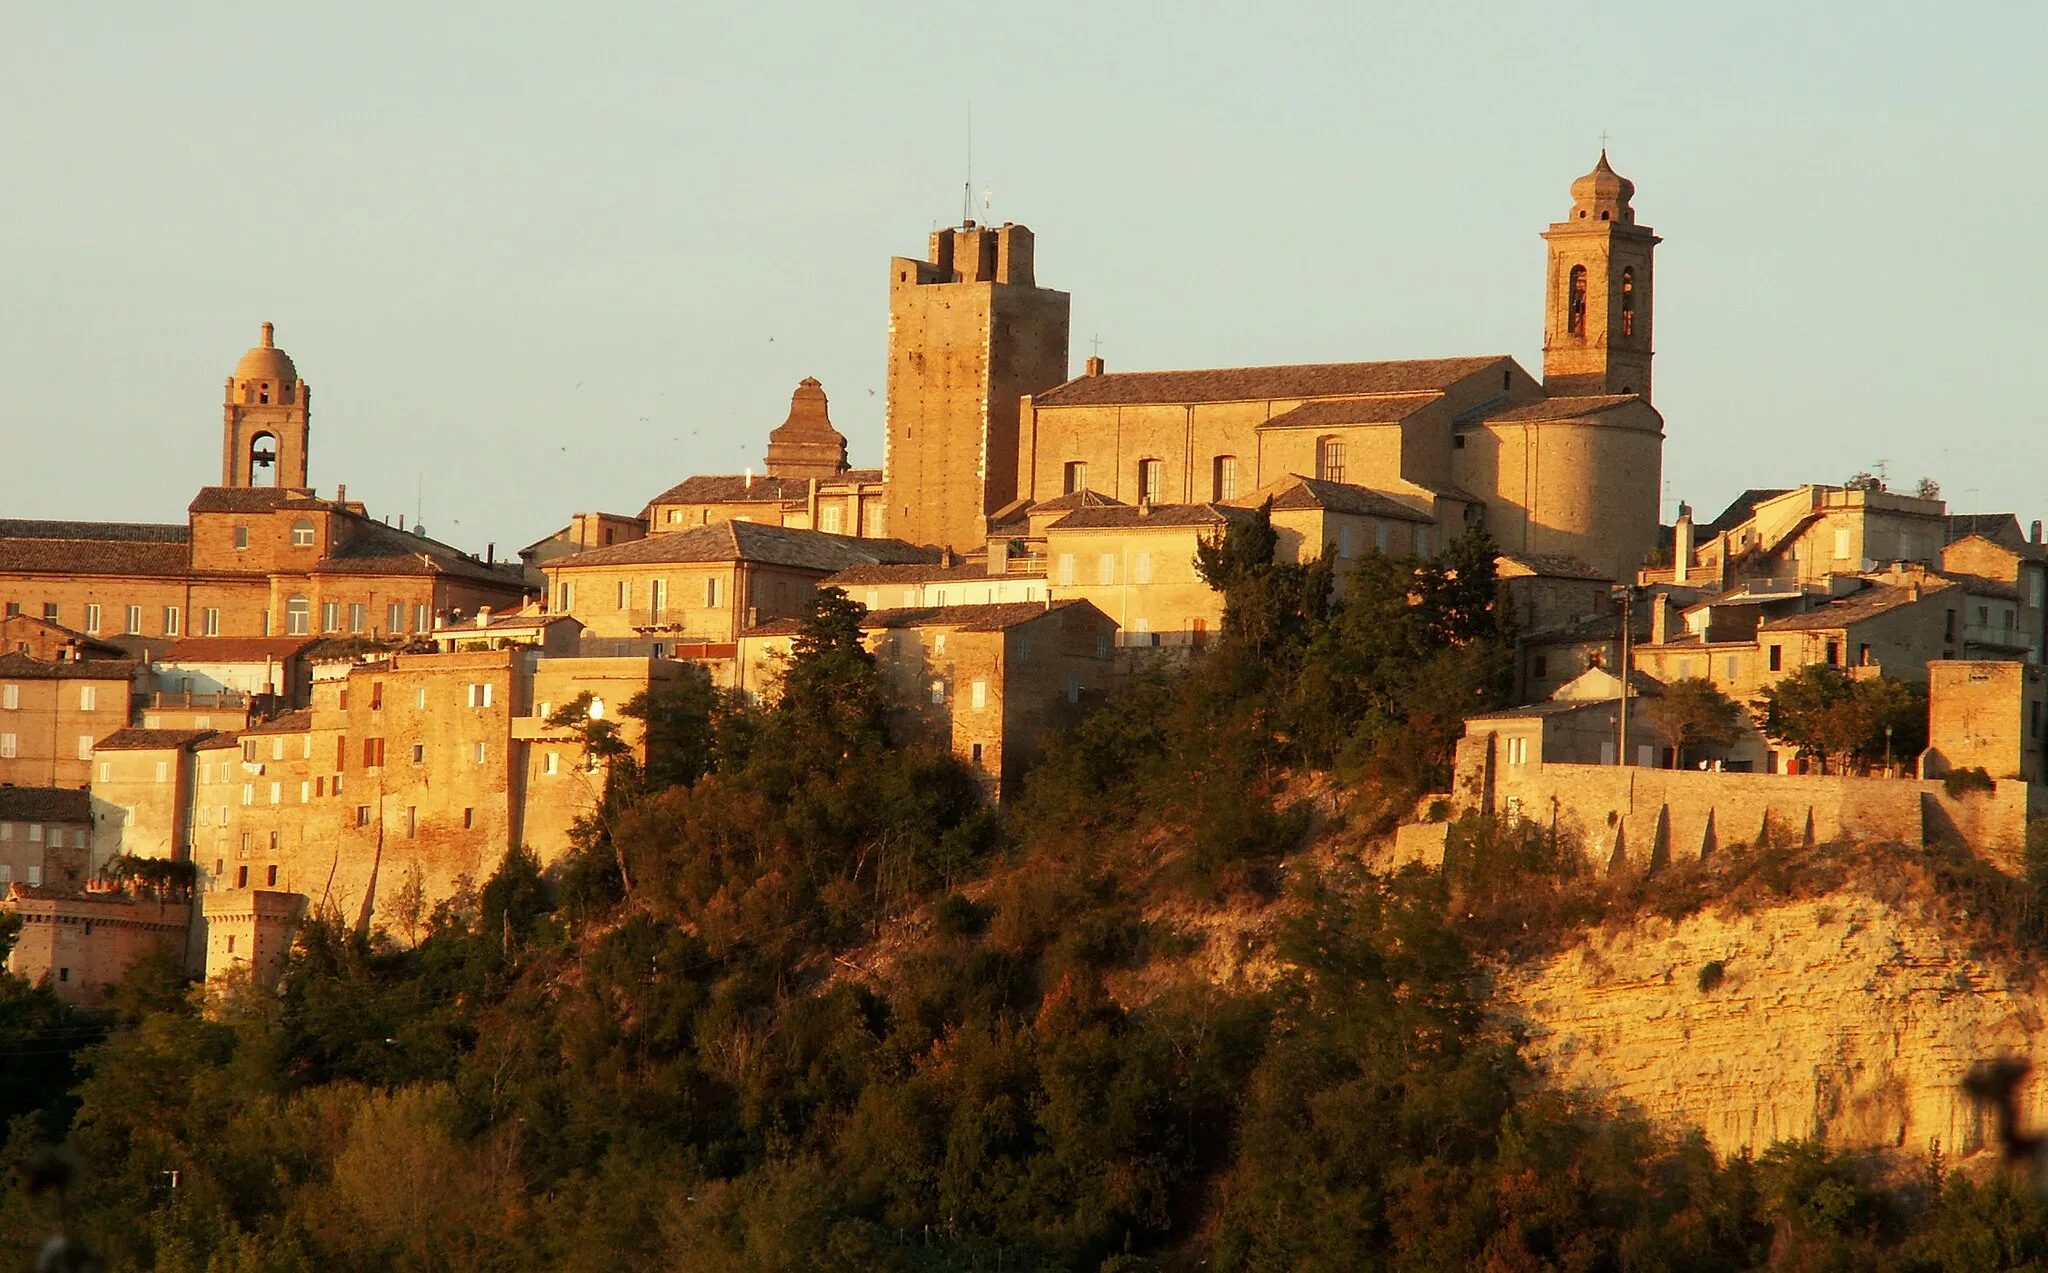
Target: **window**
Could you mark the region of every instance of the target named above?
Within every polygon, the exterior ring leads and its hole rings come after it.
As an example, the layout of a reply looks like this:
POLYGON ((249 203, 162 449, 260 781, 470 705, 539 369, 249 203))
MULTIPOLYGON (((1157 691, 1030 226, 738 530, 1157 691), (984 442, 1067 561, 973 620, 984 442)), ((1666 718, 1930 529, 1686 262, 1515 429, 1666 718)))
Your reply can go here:
POLYGON ((683 510, 678 508, 673 508, 668 510, 667 521, 671 524, 680 524, 683 520, 683 510))
POLYGON ((934 704, 943 704, 945 700, 945 688, 943 680, 934 680, 929 683, 929 701, 934 704))
POLYGON ((299 794, 299 803, 304 804, 310 802, 312 791, 312 785, 310 781, 301 780, 299 794))
POLYGON ((559 591, 560 602, 559 611, 567 612, 573 609, 575 596, 574 583, 565 583, 560 584, 559 591))
POLYGON ((281 782, 274 781, 269 784, 269 804, 276 805, 281 804, 282 786, 281 782))
POLYGON ((1018 635, 1016 659, 1020 663, 1029 661, 1031 645, 1031 636, 1027 633, 1018 635))
POLYGON ((463 825, 465 829, 473 829, 474 825, 474 812, 473 808, 466 807, 463 812, 463 825))
POLYGON ((1731 682, 1737 679, 1739 674, 1739 658, 1732 655, 1727 657, 1725 665, 1725 677, 1731 682))
MULTIPOLYGON (((651 610, 658 615, 666 610, 667 600, 666 579, 654 579, 649 581, 649 600, 651 610)), ((630 601, 630 588, 626 594, 630 601)))
POLYGON ((1352 555, 1352 528, 1347 522, 1338 526, 1337 555, 1340 559, 1349 559, 1352 555))
POLYGON ((1140 503, 1162 503, 1163 493, 1163 461, 1156 459, 1141 459, 1138 468, 1138 497, 1140 503))
POLYGON ((80 687, 79 696, 79 710, 86 712, 94 711, 97 707, 97 686, 88 685, 80 687))
POLYGON ((474 683, 467 686, 468 707, 477 708, 488 708, 493 705, 494 695, 494 685, 490 683, 474 683))
POLYGON ((1133 645, 1148 646, 1156 644, 1152 637, 1149 624, 1149 616, 1139 616, 1133 620, 1133 645))
POLYGON ((379 711, 383 709, 384 685, 382 681, 373 681, 370 705, 371 711, 379 711))
POLYGON ((545 753, 543 761, 543 773, 551 775, 558 773, 558 753, 550 751, 545 753))
MULTIPOLYGON (((942 655, 946 652, 947 634, 939 631, 934 638, 934 654, 942 655)), ((943 607, 944 603, 942 594, 938 604, 943 607)))
POLYGON ((335 768, 339 770, 345 769, 346 755, 346 736, 337 736, 336 741, 335 768))
POLYGON ((987 705, 987 681, 982 679, 977 679, 972 682, 971 693, 972 708, 976 710, 985 710, 987 705))
POLYGON ((367 827, 370 823, 371 807, 367 805, 358 805, 356 811, 356 827, 367 827))
POLYGON ((1431 536, 1428 527, 1417 527, 1414 533, 1414 552, 1419 557, 1428 557, 1430 553, 1431 536))
POLYGON ((1085 462, 1077 461, 1069 461, 1064 466, 1063 494, 1073 494, 1087 489, 1087 466, 1085 462))
POLYGON ((414 765, 419 765, 424 763, 424 755, 425 749, 423 744, 416 743, 412 747, 411 760, 414 765))
POLYGON ((100 606, 96 604, 87 604, 85 608, 85 631, 89 634, 98 634, 100 630, 100 606))
POLYGON ((1103 553, 1098 556, 1098 568, 1097 572, 1099 585, 1113 585, 1116 580, 1117 556, 1113 553, 1103 553))
POLYGON ((427 632, 431 625, 431 617, 430 607, 424 603, 414 605, 414 632, 427 632))
POLYGON ((842 532, 843 509, 837 503, 820 507, 820 531, 834 535, 842 532))
POLYGON ((55 623, 60 621, 60 608, 57 603, 47 602, 42 606, 44 622, 55 623))
POLYGON ((1133 582, 1139 584, 1148 584, 1152 582, 1152 560, 1150 552, 1139 552, 1134 555, 1133 582))
POLYGON ((154 764, 154 781, 160 784, 168 781, 169 773, 168 762, 159 760, 154 764))
POLYGON ((308 635, 310 627, 310 601, 300 594, 289 597, 286 604, 286 635, 308 635))
POLYGON ((365 768, 380 767, 384 764, 384 738, 366 738, 362 740, 362 763, 365 768))
POLYGON ((236 550, 246 550, 249 546, 249 528, 245 525, 236 525, 233 530, 234 538, 233 545, 236 550))
POLYGON ((1072 553, 1064 553, 1059 555, 1057 565, 1057 583, 1061 586, 1073 586, 1075 582, 1075 559, 1072 553))
POLYGON ((1509 738, 1506 743, 1507 761, 1510 765, 1522 765, 1527 763, 1528 755, 1528 739, 1524 737, 1509 738))
POLYGON ((1858 656, 1857 661, 1859 666, 1870 666, 1872 662, 1870 645, 1866 643, 1860 643, 1858 647, 1858 656))
POLYGON ((349 608, 349 631, 353 634, 361 634, 367 630, 367 606, 362 603, 350 603, 349 608))
POLYGON ((1825 662, 1831 666, 1839 666, 1841 661, 1840 642, 1831 640, 1826 642, 1825 653, 1825 662))
POLYGON ((241 804, 246 807, 254 805, 255 800, 255 787, 253 783, 244 783, 242 787, 241 804))
POLYGON ((315 528, 313 522, 309 519, 300 519, 294 523, 291 529, 291 543, 293 547, 312 547, 315 543, 315 528))
POLYGON ((427 689, 423 686, 416 687, 415 698, 415 707, 419 710, 425 710, 427 703, 427 689))
POLYGON ((387 620, 386 629, 388 633, 397 634, 404 631, 405 613, 405 607, 403 603, 392 603, 387 606, 387 620))
POLYGON ((407 806, 405 822, 405 837, 410 838, 416 838, 418 825, 418 810, 416 806, 407 806))
POLYGON ((181 611, 179 607, 171 606, 164 608, 162 633, 167 636, 179 636, 180 628, 181 611))
POLYGON ((141 634, 142 616, 142 607, 134 605, 130 605, 125 608, 125 633, 131 635, 137 635, 141 634))
POLYGON ((983 767, 983 744, 976 743, 971 746, 971 763, 974 768, 979 769, 983 767))
POLYGON ((1586 335, 1586 319, 1588 282, 1586 269, 1582 266, 1574 266, 1568 275, 1567 316, 1567 331, 1569 335, 1582 336, 1586 335))
POLYGON ((717 578, 710 578, 705 580, 705 607, 715 609, 721 605, 721 580, 717 578))
POLYGON ((18 684, 8 684, 0 687, 0 707, 9 710, 19 710, 20 688, 18 684))
POLYGON ((274 864, 267 867, 266 878, 267 887, 275 888, 278 882, 279 870, 278 866, 274 864))
POLYGON ((94 741, 93 736, 89 734, 82 734, 77 737, 77 759, 90 761, 93 755, 94 741))
POLYGON ((1067 688, 1067 699, 1070 704, 1076 704, 1080 701, 1082 687, 1078 678, 1070 677, 1067 688))
POLYGON ((1621 278, 1621 336, 1632 337, 1635 333, 1635 306, 1633 269, 1624 269, 1621 278))
POLYGON ((1944 641, 1953 642, 1956 636, 1956 611, 1952 609, 1945 610, 1944 641))
POLYGON ((1836 560, 1846 559, 1850 556, 1851 542, 1851 532, 1847 529, 1836 529, 1833 536, 1833 555, 1836 560))
POLYGON ((336 632, 340 630, 341 616, 340 603, 332 601, 322 602, 321 615, 322 632, 336 632))
POLYGON ((1984 606, 1979 606, 1977 610, 1977 625, 1981 628, 1989 628, 1989 614, 1988 607, 1984 606))
POLYGON ((1225 501, 1235 498, 1238 492, 1237 479, 1237 457, 1226 455, 1218 455, 1212 460, 1212 500, 1225 501))
POLYGON ((474 762, 479 765, 486 763, 487 757, 487 744, 481 741, 474 744, 474 762))
POLYGON ((626 610, 630 607, 631 585, 629 580, 619 580, 616 585, 615 609, 626 610))
POLYGON ((202 636, 220 636, 220 609, 213 607, 203 609, 202 616, 202 636))
POLYGON ((18 736, 13 733, 0 733, 0 758, 15 758, 18 754, 18 736))
POLYGON ((1531 673, 1534 678, 1542 679, 1548 675, 1548 666, 1547 655, 1538 654, 1533 657, 1531 673))
POLYGON ((244 865, 239 867, 238 866, 236 888, 246 888, 248 885, 248 867, 244 865))
POLYGON ((40 824, 28 824, 28 840, 32 843, 41 843, 43 839, 43 826, 40 824))
POLYGON ((1326 438, 1319 441, 1317 459, 1317 475, 1322 481, 1345 482, 1346 460, 1346 443, 1339 438, 1326 438))

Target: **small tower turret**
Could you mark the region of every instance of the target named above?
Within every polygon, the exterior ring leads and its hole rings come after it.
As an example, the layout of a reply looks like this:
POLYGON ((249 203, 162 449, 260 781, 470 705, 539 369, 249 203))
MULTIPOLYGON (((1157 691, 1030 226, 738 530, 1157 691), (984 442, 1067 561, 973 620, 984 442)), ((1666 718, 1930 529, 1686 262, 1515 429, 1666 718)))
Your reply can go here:
POLYGON ((1604 149, 1594 169, 1571 184, 1573 205, 1565 221, 1552 224, 1543 236, 1549 246, 1544 349, 1544 384, 1551 395, 1641 394, 1647 400, 1651 393, 1653 258, 1658 235, 1635 222, 1633 183, 1613 171, 1604 149))
POLYGON ((292 359, 275 346, 273 323, 262 323, 259 344, 244 355, 225 385, 223 483, 225 487, 274 486, 307 489, 310 387, 299 377, 292 359))

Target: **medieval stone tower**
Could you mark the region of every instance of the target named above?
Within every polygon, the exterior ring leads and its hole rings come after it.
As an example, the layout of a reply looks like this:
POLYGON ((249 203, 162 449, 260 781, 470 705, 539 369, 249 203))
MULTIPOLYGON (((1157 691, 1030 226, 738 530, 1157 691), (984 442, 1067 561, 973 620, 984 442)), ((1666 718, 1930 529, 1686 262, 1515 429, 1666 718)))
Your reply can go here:
POLYGON ((846 439, 830 423, 827 398, 818 379, 805 377, 793 393, 790 411, 783 424, 770 432, 765 466, 769 477, 830 479, 849 469, 846 439))
POLYGON ((971 222, 932 233, 927 260, 897 258, 891 261, 889 350, 885 434, 886 534, 911 541, 965 550, 983 546, 987 515, 1018 498, 1019 399, 1068 380, 1070 296, 1035 285, 1033 236, 1025 226, 980 227, 971 222))
POLYGON ((260 345, 247 351, 226 383, 222 485, 232 487, 267 486, 307 489, 310 387, 299 378, 292 360, 274 344, 273 324, 266 322, 261 325, 260 345))
POLYGON ((1573 206, 1565 221, 1552 224, 1543 235, 1549 246, 1544 352, 1544 385, 1551 394, 1651 394, 1653 255, 1659 239, 1649 228, 1637 225, 1631 203, 1635 185, 1612 170, 1604 150, 1594 169, 1571 184, 1573 206))

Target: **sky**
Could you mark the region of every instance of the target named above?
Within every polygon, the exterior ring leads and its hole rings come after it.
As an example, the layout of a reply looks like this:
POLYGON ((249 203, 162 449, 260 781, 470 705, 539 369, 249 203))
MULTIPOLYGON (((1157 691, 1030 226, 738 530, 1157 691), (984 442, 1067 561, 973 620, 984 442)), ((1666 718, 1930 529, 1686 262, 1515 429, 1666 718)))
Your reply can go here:
POLYGON ((960 216, 970 168, 978 218, 1032 226, 1041 284, 1072 292, 1074 370, 1095 345, 1113 370, 1503 354, 1540 369, 1544 230, 1605 143, 1658 234, 1656 403, 1666 419, 1665 495, 1711 515, 1741 490, 1882 471, 1900 488, 1932 476, 1957 510, 2048 516, 2043 396, 2032 382, 2048 342, 2048 165, 2042 164, 2048 4, 1720 3, 938 4, 438 3, 0 3, 0 516, 178 521, 197 487, 219 481, 222 382, 267 319, 314 391, 310 479, 473 551, 511 552, 589 509, 630 513, 683 476, 756 466, 799 378, 819 377, 856 464, 880 464, 887 265, 960 216))

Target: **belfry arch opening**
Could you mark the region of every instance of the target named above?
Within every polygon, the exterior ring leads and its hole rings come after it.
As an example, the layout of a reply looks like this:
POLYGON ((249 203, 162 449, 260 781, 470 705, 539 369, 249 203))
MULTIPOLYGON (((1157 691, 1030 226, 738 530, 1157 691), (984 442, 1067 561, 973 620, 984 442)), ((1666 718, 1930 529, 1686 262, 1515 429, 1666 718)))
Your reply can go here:
POLYGON ((1570 270, 1567 299, 1567 332, 1573 335, 1584 335, 1586 331, 1587 293, 1588 282, 1587 271, 1584 266, 1575 266, 1570 270))
POLYGON ((278 438, 272 433, 266 431, 257 433, 250 439, 248 457, 249 485, 254 486, 274 486, 278 484, 278 438))

